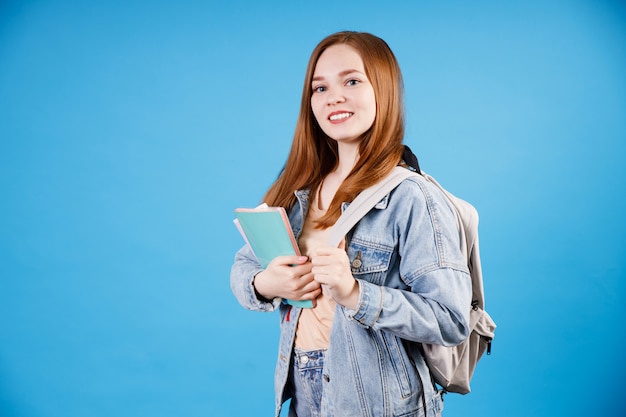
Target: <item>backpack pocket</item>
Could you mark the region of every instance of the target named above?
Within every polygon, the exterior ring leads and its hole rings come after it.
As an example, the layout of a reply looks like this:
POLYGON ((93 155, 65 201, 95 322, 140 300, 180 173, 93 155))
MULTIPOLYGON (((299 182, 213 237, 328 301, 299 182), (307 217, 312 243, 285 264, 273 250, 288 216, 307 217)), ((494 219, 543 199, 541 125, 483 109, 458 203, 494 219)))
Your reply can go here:
POLYGON ((456 346, 448 347, 431 344, 422 344, 422 349, 426 361, 435 381, 447 391, 465 394, 470 392, 470 382, 477 363, 485 352, 490 353, 491 342, 494 336, 495 324, 487 312, 479 308, 470 310, 470 318, 471 332, 468 338, 456 346))

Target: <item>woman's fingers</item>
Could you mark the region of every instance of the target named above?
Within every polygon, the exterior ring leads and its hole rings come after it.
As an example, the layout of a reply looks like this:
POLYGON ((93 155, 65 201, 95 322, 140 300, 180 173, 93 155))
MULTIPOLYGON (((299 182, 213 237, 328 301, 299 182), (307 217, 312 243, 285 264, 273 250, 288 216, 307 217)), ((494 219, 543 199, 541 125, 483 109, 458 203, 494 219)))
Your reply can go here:
POLYGON ((308 262, 308 256, 289 255, 287 256, 279 256, 273 259, 268 266, 268 268, 271 266, 289 266, 302 265, 308 262))
POLYGON ((328 276, 330 280, 334 276, 338 278, 343 277, 348 277, 352 278, 351 270, 347 254, 343 249, 330 247, 320 247, 315 251, 313 256, 311 256, 312 272, 315 276, 322 275, 328 276))
POLYGON ((307 256, 280 256, 271 261, 266 269, 257 274, 254 280, 254 285, 257 292, 265 298, 270 299, 277 297, 299 300, 301 296, 310 294, 315 291, 317 284, 309 285, 313 280, 312 276, 302 279, 306 276, 310 274, 312 266, 307 256), (304 290, 303 289, 306 285, 310 286, 304 290))
POLYGON ((311 271, 316 282, 327 286, 332 296, 337 302, 350 308, 354 308, 358 300, 359 292, 358 285, 352 274, 348 257, 346 251, 340 247, 336 248, 330 247, 321 247, 316 250, 311 257, 311 261, 312 267, 311 271))

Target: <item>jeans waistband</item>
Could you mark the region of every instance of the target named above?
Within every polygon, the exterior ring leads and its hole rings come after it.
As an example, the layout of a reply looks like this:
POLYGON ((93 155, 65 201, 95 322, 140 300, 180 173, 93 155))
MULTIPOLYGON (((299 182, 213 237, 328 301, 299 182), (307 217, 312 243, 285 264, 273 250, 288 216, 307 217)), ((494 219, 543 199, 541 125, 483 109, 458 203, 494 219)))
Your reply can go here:
POLYGON ((326 349, 314 350, 302 350, 294 347, 293 354, 293 361, 295 367, 299 369, 323 368, 326 349))

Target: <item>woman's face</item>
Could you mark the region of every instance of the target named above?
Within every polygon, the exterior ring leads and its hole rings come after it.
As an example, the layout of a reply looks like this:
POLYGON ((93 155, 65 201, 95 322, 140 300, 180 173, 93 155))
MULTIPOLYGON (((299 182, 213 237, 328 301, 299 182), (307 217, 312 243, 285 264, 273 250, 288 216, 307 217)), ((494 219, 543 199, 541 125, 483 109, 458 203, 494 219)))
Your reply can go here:
POLYGON ((373 87, 366 76, 362 59, 355 49, 345 44, 337 44, 327 48, 320 56, 315 67, 311 86, 312 90, 311 105, 313 113, 319 125, 326 135, 339 142, 354 142, 373 125, 376 115, 376 101, 373 87))

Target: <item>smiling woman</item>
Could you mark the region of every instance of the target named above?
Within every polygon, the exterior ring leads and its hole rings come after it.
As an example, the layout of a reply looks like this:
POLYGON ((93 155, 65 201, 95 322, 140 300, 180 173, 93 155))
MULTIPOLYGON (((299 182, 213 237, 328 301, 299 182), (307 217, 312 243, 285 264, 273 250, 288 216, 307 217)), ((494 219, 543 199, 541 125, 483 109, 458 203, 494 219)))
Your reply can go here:
MULTIPOLYGON (((489 308, 501 325, 492 356, 481 364, 469 396, 446 396, 444 414, 449 416, 516 417, 624 415, 620 369, 626 369, 624 318, 626 314, 626 162, 626 2, 613 0, 497 1, 363 1, 348 10, 337 10, 337 1, 155 1, 3 0, 0 6, 0 417, 268 416, 274 414, 272 376, 279 337, 278 314, 246 312, 232 295, 227 276, 241 239, 232 222, 232 208, 257 204, 285 162, 298 120, 315 141, 299 143, 298 164, 287 168, 286 197, 296 188, 316 190, 302 183, 334 169, 333 141, 320 129, 310 108, 313 72, 304 79, 308 58, 320 39, 345 27, 370 30, 390 44, 405 76, 406 132, 401 134, 398 75, 385 51, 341 39, 358 52, 379 108, 373 125, 363 138, 358 165, 386 159, 384 140, 398 136, 419 152, 420 163, 452 191, 472 202, 481 213, 481 250, 489 308), (364 143, 375 137, 375 150, 364 143)), ((348 247, 353 276, 382 286, 395 251, 368 236, 351 237, 348 247)), ((368 176, 383 175, 378 168, 364 165, 339 188, 342 193, 368 176)), ((372 330, 371 343, 397 348, 372 330)), ((401 369, 388 372, 387 381, 405 381, 401 369)), ((343 380, 329 373, 332 384, 343 380)))
POLYGON ((366 75, 362 60, 356 50, 350 46, 342 44, 329 47, 320 57, 315 68, 312 87, 311 107, 315 117, 324 133, 337 142, 340 147, 342 143, 357 141, 373 124, 376 114, 376 100, 373 88, 366 75))
POLYGON ((281 336, 275 379, 276 415, 280 414, 283 402, 291 398, 289 416, 312 416, 381 415, 440 416, 443 406, 441 393, 435 385, 418 346, 421 342, 456 345, 467 336, 469 323, 468 310, 471 300, 471 287, 466 263, 461 252, 455 217, 440 191, 430 185, 420 175, 405 180, 359 221, 338 248, 327 244, 331 228, 340 216, 343 204, 352 201, 361 191, 385 178, 398 165, 404 165, 402 80, 395 56, 383 40, 369 33, 341 32, 325 38, 312 53, 305 78, 300 111, 291 151, 282 174, 265 195, 267 204, 286 207, 302 256, 279 256, 263 270, 247 245, 238 252, 231 273, 231 286, 240 303, 248 309, 260 311, 280 310, 281 336), (281 302, 285 300, 317 300, 313 308, 296 308, 281 302))

